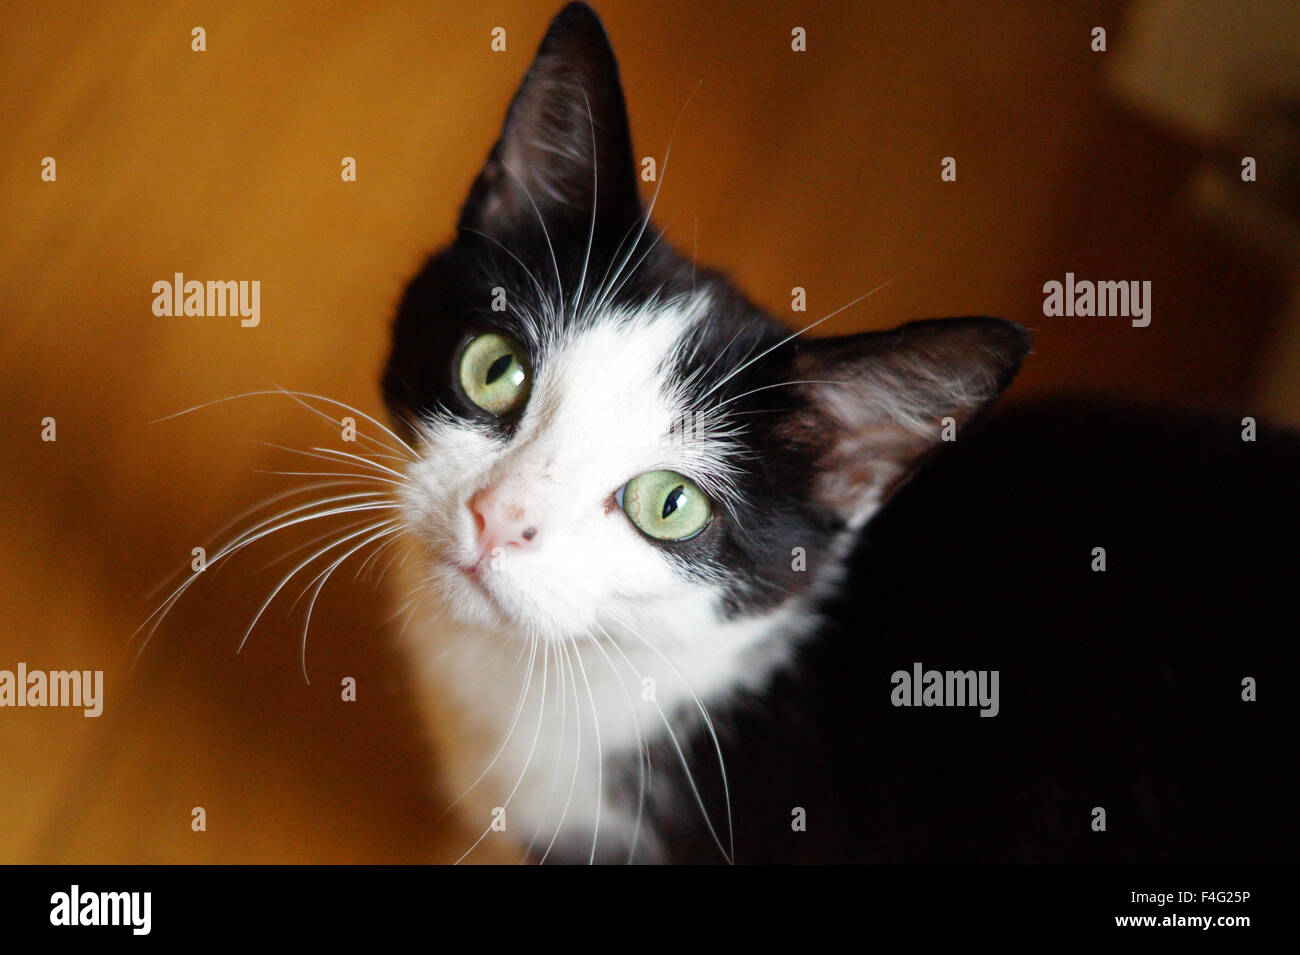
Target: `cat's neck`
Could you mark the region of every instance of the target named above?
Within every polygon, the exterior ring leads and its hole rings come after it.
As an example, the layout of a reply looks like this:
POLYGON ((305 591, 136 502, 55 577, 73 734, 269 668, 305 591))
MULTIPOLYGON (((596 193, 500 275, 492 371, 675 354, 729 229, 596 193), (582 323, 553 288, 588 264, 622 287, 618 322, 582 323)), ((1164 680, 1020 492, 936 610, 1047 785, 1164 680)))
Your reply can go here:
MULTIPOLYGON (((587 632, 560 639, 536 637, 509 626, 487 627, 464 624, 440 607, 423 607, 412 619, 403 640, 417 663, 417 686, 428 712, 450 798, 457 798, 471 824, 489 825, 493 813, 505 808, 513 841, 526 846, 537 831, 544 847, 551 832, 588 832, 599 827, 602 841, 626 839, 636 816, 635 799, 610 787, 613 780, 635 777, 643 748, 665 739, 673 753, 694 733, 713 733, 712 719, 739 693, 761 693, 773 674, 789 662, 798 639, 815 629, 805 601, 795 598, 763 614, 724 619, 713 612, 691 618, 684 607, 679 626, 648 629, 646 618, 663 619, 663 613, 610 612, 587 632)), ((636 837, 648 852, 656 835, 642 830, 636 837)))
POLYGON ((547 723, 558 717, 559 687, 564 687, 568 704, 597 714, 604 744, 610 751, 636 746, 633 714, 642 721, 641 733, 662 731, 665 721, 689 720, 702 708, 725 705, 728 697, 738 692, 760 692, 775 671, 785 665, 799 636, 812 630, 815 620, 805 600, 792 599, 767 612, 727 619, 710 610, 686 609, 673 624, 665 627, 662 607, 645 614, 624 608, 602 614, 587 631, 562 637, 531 635, 521 627, 472 625, 458 620, 442 607, 430 607, 407 636, 424 662, 422 673, 457 698, 469 712, 499 719, 506 696, 510 702, 503 715, 511 715, 524 691, 547 723), (542 712, 540 694, 544 682, 551 697, 542 712))

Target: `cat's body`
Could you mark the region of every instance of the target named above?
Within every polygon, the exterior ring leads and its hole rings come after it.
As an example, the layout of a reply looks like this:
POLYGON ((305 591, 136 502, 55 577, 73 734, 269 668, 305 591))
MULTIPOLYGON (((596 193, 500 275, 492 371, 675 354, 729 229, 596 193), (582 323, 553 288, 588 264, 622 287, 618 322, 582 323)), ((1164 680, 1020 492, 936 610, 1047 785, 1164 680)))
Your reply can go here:
POLYGON ((1028 349, 1027 334, 1009 323, 977 318, 913 323, 892 332, 820 339, 787 331, 728 285, 658 242, 638 196, 618 73, 600 24, 586 7, 571 4, 556 18, 463 212, 456 242, 430 261, 405 294, 385 381, 386 399, 419 457, 403 474, 402 508, 418 552, 408 638, 452 797, 483 839, 547 861, 1254 861, 1297 857, 1293 622, 1288 621, 1300 513, 1289 498, 1300 479, 1300 443, 1269 429, 1244 442, 1240 424, 1062 405, 976 417, 1007 386, 1028 349), (930 670, 968 674, 977 706, 900 706, 930 698, 898 677, 930 670))
MULTIPOLYGON (((1300 441, 1265 429, 1254 444, 1241 442, 1241 423, 1084 403, 1052 403, 995 414, 924 468, 868 526, 841 595, 822 604, 823 622, 791 643, 777 637, 785 664, 751 663, 737 671, 766 675, 741 691, 706 698, 727 771, 736 861, 1292 863, 1300 853, 1296 740, 1300 652, 1293 633, 1300 511, 1286 504, 1300 472, 1300 441), (981 718, 978 708, 894 706, 894 673, 924 669, 1000 671, 998 715, 981 718), (1247 676, 1258 682, 1258 699, 1242 700, 1247 676), (1106 570, 1095 570, 1094 547, 1105 548, 1106 570), (1105 809, 1105 832, 1092 828, 1097 807, 1105 809), (798 808, 807 815, 803 832, 793 826, 798 808)), ((724 862, 661 722, 646 706, 651 771, 637 860, 724 862)), ((455 714, 491 685, 500 691, 484 711, 512 716, 525 669, 514 651, 466 641, 480 669, 465 683, 435 681, 446 753, 460 753, 462 788, 481 771, 509 727, 495 724, 479 740, 455 714)), ((637 749, 617 728, 630 704, 614 690, 609 707, 599 861, 626 861, 640 793, 637 749)), ((513 801, 529 840, 542 827, 534 859, 546 852, 580 760, 573 733, 573 687, 568 685, 570 737, 564 754, 543 743, 513 801), (543 824, 531 815, 553 795, 556 805, 543 824)), ((727 845, 727 806, 715 745, 691 700, 671 706, 672 722, 720 841, 727 845)), ((594 763, 587 759, 564 829, 548 859, 586 862, 595 836, 594 763)), ((537 724, 530 709, 518 721, 515 744, 500 758, 474 818, 487 819, 523 770, 537 724)), ((587 647, 587 676, 608 691, 610 669, 587 647)), ((437 641, 419 650, 433 672, 446 672, 437 641)), ((555 698, 539 739, 557 739, 555 698)), ((629 695, 642 690, 619 660, 629 695)))

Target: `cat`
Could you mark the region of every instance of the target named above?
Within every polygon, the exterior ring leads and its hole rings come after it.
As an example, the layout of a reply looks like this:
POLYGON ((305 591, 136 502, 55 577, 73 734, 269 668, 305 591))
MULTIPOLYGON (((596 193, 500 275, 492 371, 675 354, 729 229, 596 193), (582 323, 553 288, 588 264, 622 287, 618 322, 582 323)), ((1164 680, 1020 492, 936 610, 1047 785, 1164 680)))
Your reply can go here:
POLYGON ((981 317, 915 321, 890 331, 825 338, 786 327, 754 306, 718 272, 698 268, 659 239, 640 196, 618 66, 602 25, 590 7, 574 2, 555 16, 462 209, 454 241, 428 261, 404 290, 382 386, 394 423, 419 456, 403 472, 401 503, 415 553, 414 605, 405 642, 449 795, 473 834, 462 859, 492 847, 535 862, 1260 862, 1298 858, 1294 608, 1300 443, 1268 427, 1243 442, 1239 422, 1063 401, 987 413, 1029 354, 1031 336, 1016 323, 981 317))

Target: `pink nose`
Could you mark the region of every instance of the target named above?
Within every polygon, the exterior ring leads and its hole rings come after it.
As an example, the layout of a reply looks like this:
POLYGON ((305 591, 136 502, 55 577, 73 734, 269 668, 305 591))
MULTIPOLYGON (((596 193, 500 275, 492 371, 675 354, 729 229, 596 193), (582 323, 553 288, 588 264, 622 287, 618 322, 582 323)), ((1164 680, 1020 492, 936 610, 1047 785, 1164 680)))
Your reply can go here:
POLYGON ((468 505, 474 520, 480 555, 490 555, 495 548, 516 547, 526 546, 536 539, 537 530, 522 506, 502 498, 494 486, 477 492, 470 498, 468 505))

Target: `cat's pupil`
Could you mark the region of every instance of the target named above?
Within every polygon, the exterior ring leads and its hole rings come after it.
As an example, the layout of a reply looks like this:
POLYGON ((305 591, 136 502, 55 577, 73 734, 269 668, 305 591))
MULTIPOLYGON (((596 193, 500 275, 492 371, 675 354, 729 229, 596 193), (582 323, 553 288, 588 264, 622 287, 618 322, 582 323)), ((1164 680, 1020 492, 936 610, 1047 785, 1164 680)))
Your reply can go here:
POLYGON ((513 360, 513 355, 508 352, 499 357, 492 363, 488 369, 485 380, 485 385, 491 385, 503 375, 510 366, 513 360))
POLYGON ((679 503, 684 493, 684 485, 679 485, 666 496, 662 512, 662 519, 666 519, 678 509, 679 503))

